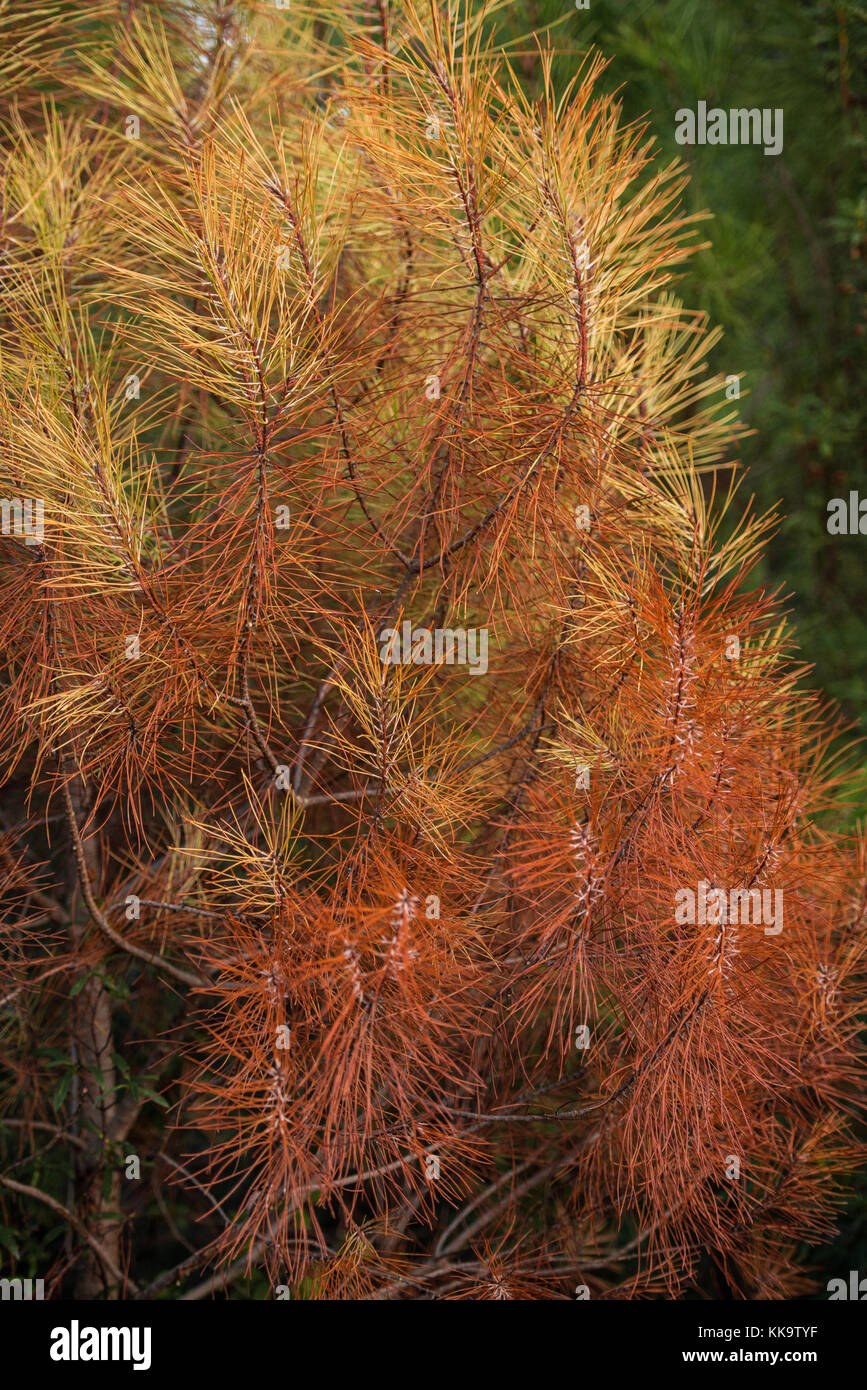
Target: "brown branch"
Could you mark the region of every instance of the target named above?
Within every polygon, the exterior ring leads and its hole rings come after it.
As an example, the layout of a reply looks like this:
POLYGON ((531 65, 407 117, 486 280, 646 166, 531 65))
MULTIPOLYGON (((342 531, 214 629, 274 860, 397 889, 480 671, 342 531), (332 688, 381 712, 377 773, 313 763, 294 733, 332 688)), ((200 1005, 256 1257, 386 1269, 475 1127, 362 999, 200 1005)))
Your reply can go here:
POLYGON ((173 965, 162 957, 135 945, 127 940, 112 927, 96 902, 86 862, 78 824, 69 789, 68 783, 63 781, 62 790, 69 829, 72 839, 79 881, 85 903, 92 919, 103 933, 116 947, 134 957, 160 969, 182 983, 195 988, 207 986, 211 983, 206 975, 195 974, 173 965))
POLYGON ((0 1174, 0 1184, 20 1195, 28 1197, 41 1203, 60 1216, 71 1225, 86 1242, 111 1276, 121 1285, 137 1294, 138 1287, 131 1278, 120 1270, 103 1246, 87 1229, 69 1209, 52 1197, 39 1189, 18 1182, 0 1174))

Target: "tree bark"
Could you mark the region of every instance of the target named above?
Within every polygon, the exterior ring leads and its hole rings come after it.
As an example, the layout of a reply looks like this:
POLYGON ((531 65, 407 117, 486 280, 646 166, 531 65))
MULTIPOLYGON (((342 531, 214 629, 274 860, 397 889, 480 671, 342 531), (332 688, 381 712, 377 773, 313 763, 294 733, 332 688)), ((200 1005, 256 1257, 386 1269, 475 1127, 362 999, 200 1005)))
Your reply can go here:
MULTIPOLYGON (((104 982, 85 965, 79 968, 86 976, 85 982, 71 1002, 70 1025, 71 1054, 77 1063, 75 1081, 70 1093, 70 1132, 79 1134, 84 1146, 75 1149, 74 1208, 77 1216, 118 1267, 120 1263, 120 1224, 117 1216, 120 1200, 120 1172, 105 1150, 116 1106, 112 1000, 104 982), (108 1157, 112 1168, 105 1168, 108 1157)), ((74 1297, 85 1299, 119 1297, 116 1282, 89 1245, 80 1252, 74 1284, 74 1297)), ((78 953, 91 920, 81 894, 76 862, 70 836, 68 884, 71 946, 78 953)), ((99 848, 96 834, 86 838, 82 831, 82 844, 90 882, 96 886, 100 880, 99 848)), ((76 777, 70 788, 72 803, 79 825, 83 825, 87 811, 87 796, 80 778, 76 777)))

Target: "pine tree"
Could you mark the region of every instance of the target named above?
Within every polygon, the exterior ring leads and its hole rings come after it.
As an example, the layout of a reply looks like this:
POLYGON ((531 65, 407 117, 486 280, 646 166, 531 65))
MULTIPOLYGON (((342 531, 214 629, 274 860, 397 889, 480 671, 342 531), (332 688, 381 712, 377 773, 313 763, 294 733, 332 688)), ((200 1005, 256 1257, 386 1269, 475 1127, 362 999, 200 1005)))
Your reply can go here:
POLYGON ((704 360, 716 334, 676 300, 673 278, 697 244, 697 219, 678 210, 685 170, 655 161, 650 138, 599 91, 600 58, 555 92, 546 50, 542 99, 528 100, 473 9, 457 4, 106 3, 76 13, 47 2, 43 23, 23 27, 26 5, 7 4, 2 17, 22 34, 9 68, 0 286, 4 820, 2 824, 5 1224, 30 1231, 23 1256, 48 1261, 53 1290, 99 1297, 154 1297, 212 1266, 191 1299, 251 1271, 312 1297, 633 1297, 686 1292, 700 1278, 738 1297, 785 1297, 809 1286, 795 1248, 832 1230, 838 1175, 856 1160, 848 1125, 862 1090, 857 1038, 867 896, 863 846, 837 833, 846 771, 827 754, 834 727, 803 679, 777 599, 748 581, 774 520, 745 508, 729 478, 739 425, 704 360))

